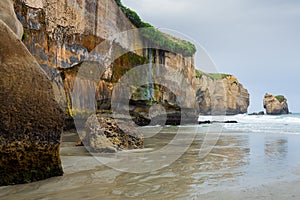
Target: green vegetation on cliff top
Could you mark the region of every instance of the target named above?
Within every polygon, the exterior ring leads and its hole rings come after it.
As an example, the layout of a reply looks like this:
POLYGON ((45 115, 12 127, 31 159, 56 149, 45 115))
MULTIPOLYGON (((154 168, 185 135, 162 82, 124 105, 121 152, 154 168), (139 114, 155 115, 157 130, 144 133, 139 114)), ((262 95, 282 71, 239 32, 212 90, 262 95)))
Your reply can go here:
POLYGON ((274 97, 281 103, 287 100, 286 99, 283 95, 278 95, 274 97))
POLYGON ((195 45, 187 41, 176 38, 169 35, 165 33, 161 32, 155 28, 150 24, 142 21, 137 13, 126 7, 121 3, 121 0, 115 0, 115 1, 129 20, 138 28, 145 28, 140 30, 144 38, 146 39, 158 48, 160 48, 168 50, 172 52, 179 53, 180 53, 185 56, 192 56, 196 53, 196 49, 195 45))
POLYGON ((200 78, 199 79, 203 76, 206 76, 212 79, 213 80, 218 80, 226 78, 227 77, 232 75, 228 74, 214 73, 206 73, 196 69, 195 71, 196 73, 196 78, 200 78))

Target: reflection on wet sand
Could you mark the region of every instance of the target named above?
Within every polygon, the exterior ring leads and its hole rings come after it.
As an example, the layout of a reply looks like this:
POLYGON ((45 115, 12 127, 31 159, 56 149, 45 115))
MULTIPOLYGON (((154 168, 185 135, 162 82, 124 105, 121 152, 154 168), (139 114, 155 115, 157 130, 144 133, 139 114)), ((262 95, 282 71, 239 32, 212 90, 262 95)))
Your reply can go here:
MULTIPOLYGON (((202 134, 196 137, 193 143, 185 154, 179 159, 168 167, 167 167, 155 172, 143 174, 136 174, 124 173, 114 179, 116 184, 113 193, 120 195, 124 199, 131 197, 135 197, 149 199, 170 199, 181 198, 186 199, 187 197, 192 198, 198 194, 207 192, 209 188, 213 188, 222 185, 222 183, 228 183, 228 179, 232 181, 238 176, 242 176, 243 172, 239 168, 242 166, 247 165, 248 161, 249 147, 247 136, 223 136, 218 140, 217 144, 210 154, 204 158, 199 158, 199 150, 206 135, 202 134)), ((164 145, 174 137, 174 133, 172 131, 164 130, 162 132, 145 141, 146 147, 150 147, 155 149, 164 145)))
POLYGON ((265 150, 264 148, 265 154, 267 159, 272 160, 276 159, 279 160, 283 160, 287 157, 288 151, 288 139, 289 138, 285 137, 276 138, 268 136, 266 137, 265 138, 265 150))

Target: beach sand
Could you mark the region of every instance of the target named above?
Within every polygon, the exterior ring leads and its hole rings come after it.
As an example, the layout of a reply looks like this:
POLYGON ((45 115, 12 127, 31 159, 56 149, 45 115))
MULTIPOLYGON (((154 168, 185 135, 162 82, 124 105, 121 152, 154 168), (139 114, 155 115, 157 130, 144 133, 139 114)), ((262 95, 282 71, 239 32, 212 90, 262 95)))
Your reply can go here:
POLYGON ((136 174, 117 171, 98 161, 87 152, 84 147, 74 147, 76 136, 72 133, 65 133, 61 152, 61 158, 65 174, 61 177, 55 177, 42 181, 20 185, 0 187, 0 199, 12 200, 25 199, 110 199, 207 199, 300 199, 300 166, 298 162, 297 152, 294 146, 299 143, 300 137, 296 136, 259 136, 232 134, 220 137, 215 149, 205 158, 197 158, 197 149, 202 137, 197 137, 187 152, 179 159, 169 166, 154 172, 136 174))

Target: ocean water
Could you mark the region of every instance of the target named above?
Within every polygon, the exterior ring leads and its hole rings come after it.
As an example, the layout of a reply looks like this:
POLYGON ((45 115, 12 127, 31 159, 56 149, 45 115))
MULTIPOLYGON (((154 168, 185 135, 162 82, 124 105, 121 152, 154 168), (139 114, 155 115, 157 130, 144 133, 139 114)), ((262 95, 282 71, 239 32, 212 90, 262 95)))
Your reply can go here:
POLYGON ((249 115, 239 115, 230 117, 233 119, 237 119, 235 120, 239 122, 235 126, 232 124, 226 124, 224 127, 229 130, 239 131, 242 132, 274 134, 300 134, 300 114, 293 114, 289 115, 281 115, 277 116, 265 115, 261 116, 249 115))
MULTIPOLYGON (((243 115, 210 117, 212 116, 202 116, 198 118, 209 120, 237 120, 238 124, 209 124, 184 126, 150 127, 141 128, 145 135, 145 149, 140 151, 125 151, 110 155, 91 155, 81 147, 75 147, 71 141, 62 140, 61 157, 65 174, 61 177, 56 177, 42 181, 20 185, 0 187, 0 199, 92 199, 166 199, 170 200, 177 199, 202 199, 209 193, 218 191, 243 190, 280 181, 300 180, 300 114, 293 115, 271 116, 253 116, 243 115), (178 151, 184 151, 179 156, 178 151), (178 138, 178 142, 171 142, 178 138), (165 148, 168 144, 171 148, 165 148)), ((64 133, 65 138, 72 137, 77 133, 64 133)), ((221 199, 215 197, 211 199, 221 199)))
POLYGON ((300 134, 300 112, 295 114, 283 115, 251 115, 243 114, 231 116, 199 116, 199 120, 203 121, 207 120, 216 121, 237 121, 237 124, 224 124, 223 127, 224 127, 223 132, 228 132, 232 131, 237 132, 258 133, 283 134, 300 134))
MULTIPOLYGON (((247 164, 239 169, 245 173, 243 175, 238 177, 239 183, 243 185, 253 186, 260 183, 263 184, 280 180, 289 180, 295 178, 300 178, 292 172, 300 165, 300 113, 284 115, 251 115, 243 114, 231 116, 199 116, 199 120, 226 121, 236 121, 239 123, 220 124, 222 127, 219 135, 219 139, 231 137, 244 138, 244 143, 242 146, 249 148, 249 152, 246 157, 247 164)), ((204 127, 208 128, 212 125, 201 125, 203 129, 204 127)))

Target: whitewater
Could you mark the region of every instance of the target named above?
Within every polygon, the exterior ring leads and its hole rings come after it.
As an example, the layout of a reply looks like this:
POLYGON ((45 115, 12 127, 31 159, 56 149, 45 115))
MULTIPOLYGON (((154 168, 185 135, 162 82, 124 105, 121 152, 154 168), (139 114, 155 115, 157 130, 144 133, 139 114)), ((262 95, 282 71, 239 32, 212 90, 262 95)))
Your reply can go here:
POLYGON ((300 135, 300 112, 295 114, 283 115, 251 115, 243 114, 231 116, 199 116, 198 121, 236 121, 239 123, 229 124, 223 124, 223 132, 230 132, 253 133, 276 134, 295 134, 300 135))

